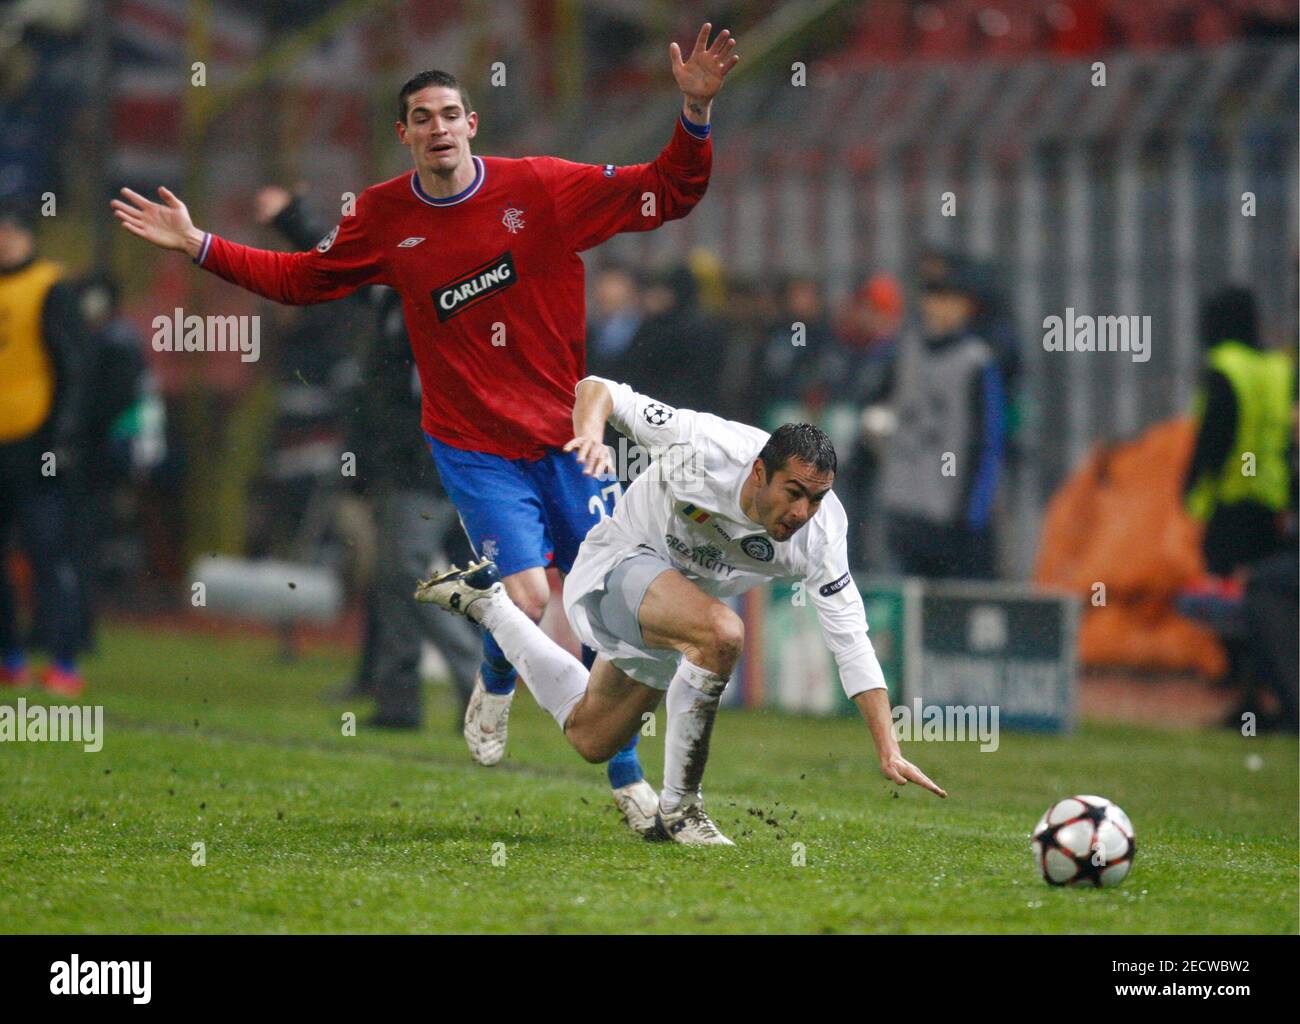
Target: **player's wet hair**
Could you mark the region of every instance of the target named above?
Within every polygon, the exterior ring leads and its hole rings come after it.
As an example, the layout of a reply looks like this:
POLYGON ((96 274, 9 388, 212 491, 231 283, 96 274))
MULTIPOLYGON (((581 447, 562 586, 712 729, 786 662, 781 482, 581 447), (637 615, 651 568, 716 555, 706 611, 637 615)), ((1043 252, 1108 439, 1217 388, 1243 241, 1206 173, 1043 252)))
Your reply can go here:
POLYGON ((463 108, 467 114, 473 109, 467 92, 454 75, 440 70, 427 70, 416 75, 404 84, 399 93, 399 120, 405 125, 408 113, 407 104, 408 96, 429 87, 441 87, 458 90, 463 108))
POLYGON ((835 472, 837 467, 836 453, 829 437, 819 427, 806 423, 786 423, 771 434, 758 456, 763 462, 769 481, 775 473, 784 468, 790 458, 796 458, 811 465, 818 473, 835 472))

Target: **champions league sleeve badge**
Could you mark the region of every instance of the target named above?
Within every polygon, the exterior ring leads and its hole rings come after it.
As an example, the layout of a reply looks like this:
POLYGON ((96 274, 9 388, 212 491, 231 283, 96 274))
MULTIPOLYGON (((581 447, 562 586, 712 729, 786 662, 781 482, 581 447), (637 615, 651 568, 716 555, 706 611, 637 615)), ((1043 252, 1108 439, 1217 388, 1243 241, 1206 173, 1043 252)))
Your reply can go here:
POLYGON ((318 252, 323 253, 327 252, 332 246, 339 232, 340 226, 336 225, 330 232, 319 241, 315 247, 318 252))
POLYGON ((658 402, 651 402, 643 408, 642 416, 649 425, 656 427, 663 426, 670 422, 675 414, 675 409, 658 402))

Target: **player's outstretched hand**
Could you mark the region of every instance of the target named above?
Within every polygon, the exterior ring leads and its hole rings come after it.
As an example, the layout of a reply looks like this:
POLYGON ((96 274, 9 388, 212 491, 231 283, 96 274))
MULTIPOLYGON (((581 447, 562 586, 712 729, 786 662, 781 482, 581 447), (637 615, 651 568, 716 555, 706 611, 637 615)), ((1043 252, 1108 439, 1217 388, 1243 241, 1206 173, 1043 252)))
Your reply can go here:
POLYGON ((162 248, 185 251, 196 230, 185 205, 170 191, 160 186, 158 190, 164 204, 153 202, 127 188, 122 188, 121 193, 127 201, 116 199, 110 203, 117 218, 129 232, 162 248))
POLYGON ((946 798, 947 793, 930 779, 918 768, 899 754, 895 754, 881 762, 881 770, 883 775, 899 785, 906 785, 910 780, 942 798, 946 798))
POLYGON ((681 50, 676 42, 670 43, 670 55, 673 74, 683 94, 691 98, 705 102, 711 101, 721 88, 725 76, 740 59, 733 52, 737 42, 725 28, 718 34, 712 46, 707 43, 712 24, 706 22, 701 29, 690 57, 683 61, 681 50))
POLYGON ((581 437, 574 437, 562 447, 565 452, 574 451, 583 466, 584 475, 600 478, 614 475, 614 469, 609 450, 600 439, 581 437))

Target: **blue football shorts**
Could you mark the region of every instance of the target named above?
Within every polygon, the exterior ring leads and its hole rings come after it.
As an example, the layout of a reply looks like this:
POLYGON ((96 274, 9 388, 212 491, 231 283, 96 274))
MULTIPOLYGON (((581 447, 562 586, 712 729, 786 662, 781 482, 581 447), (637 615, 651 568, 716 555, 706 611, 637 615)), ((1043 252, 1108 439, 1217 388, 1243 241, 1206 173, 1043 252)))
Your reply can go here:
POLYGON ((584 474, 575 453, 551 449, 538 460, 514 459, 455 448, 425 434, 443 486, 456 507, 469 542, 479 557, 493 559, 504 577, 534 567, 554 566, 567 574, 575 559, 581 542, 593 525, 612 511, 621 487, 617 480, 601 480, 584 474))

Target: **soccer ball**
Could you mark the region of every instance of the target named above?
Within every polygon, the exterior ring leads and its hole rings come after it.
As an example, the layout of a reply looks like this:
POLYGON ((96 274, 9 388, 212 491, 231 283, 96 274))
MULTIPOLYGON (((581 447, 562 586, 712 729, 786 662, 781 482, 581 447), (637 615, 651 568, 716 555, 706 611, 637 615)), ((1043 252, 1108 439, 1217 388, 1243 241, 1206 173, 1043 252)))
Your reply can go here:
POLYGON ((1052 885, 1090 885, 1104 887, 1118 885, 1127 875, 1132 865, 1135 849, 1133 826, 1123 810, 1105 798, 1084 795, 1066 798, 1050 806, 1033 830, 1031 844, 1036 865, 1045 881, 1052 885))

